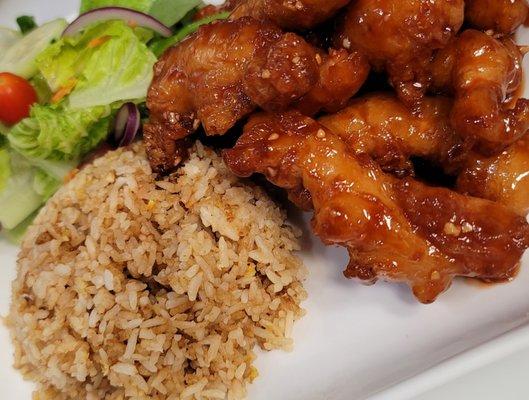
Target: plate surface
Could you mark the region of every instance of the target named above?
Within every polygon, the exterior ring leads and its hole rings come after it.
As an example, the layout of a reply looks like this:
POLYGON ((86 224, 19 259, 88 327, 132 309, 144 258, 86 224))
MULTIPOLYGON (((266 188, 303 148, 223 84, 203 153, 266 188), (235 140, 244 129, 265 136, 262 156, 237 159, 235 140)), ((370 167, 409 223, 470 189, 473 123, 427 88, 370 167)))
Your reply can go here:
MULTIPOLYGON (((365 399, 377 393, 376 399, 407 398, 434 384, 442 378, 459 374, 454 366, 458 363, 460 370, 478 367, 487 360, 480 361, 480 349, 472 351, 473 357, 465 356, 440 365, 444 361, 487 342, 529 322, 528 268, 522 268, 519 277, 510 284, 487 286, 471 284, 463 280, 458 281, 435 303, 427 306, 417 303, 407 287, 380 283, 372 287, 366 287, 343 278, 341 271, 346 263, 346 253, 340 249, 324 248, 315 237, 305 234, 305 246, 302 255, 311 272, 307 285, 309 298, 304 305, 309 314, 294 327, 295 349, 292 353, 273 352, 260 353, 256 364, 261 375, 250 388, 249 398, 253 400, 281 399, 286 400, 338 400, 365 399), (430 373, 423 373, 436 366, 430 373)), ((35 15, 39 23, 58 16, 74 15, 78 8, 77 1, 62 0, 17 0, 0 0, 0 25, 13 26, 15 17, 22 14, 35 15)), ((11 367, 12 361, 11 346, 5 327, 0 326, 0 383, 3 398, 18 399, 31 399, 32 384, 25 382, 11 367)), ((10 298, 10 282, 15 276, 15 260, 17 249, 0 239, 0 266, 2 273, 0 284, 0 315, 7 314, 10 298)), ((509 352, 509 346, 499 346, 501 339, 489 344, 496 353, 509 352)), ((520 33, 521 41, 529 42, 529 30, 520 33)), ((522 265, 529 268, 529 254, 525 254, 522 265)), ((529 330, 525 329, 523 337, 529 337, 529 330)))

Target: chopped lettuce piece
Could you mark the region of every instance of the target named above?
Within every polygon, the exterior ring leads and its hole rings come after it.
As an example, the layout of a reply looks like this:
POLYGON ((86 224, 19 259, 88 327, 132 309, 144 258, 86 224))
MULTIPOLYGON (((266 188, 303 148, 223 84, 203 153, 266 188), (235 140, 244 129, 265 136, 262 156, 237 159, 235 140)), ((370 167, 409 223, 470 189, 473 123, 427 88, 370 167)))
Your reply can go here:
POLYGON ((7 134, 9 130, 9 128, 1 123, 0 124, 0 137, 7 135, 7 134))
POLYGON ((42 197, 43 201, 47 200, 58 190, 61 185, 62 181, 58 179, 54 176, 48 174, 42 170, 37 169, 35 173, 33 184, 33 189, 42 197))
POLYGON ((11 175, 10 157, 8 151, 6 147, 0 147, 0 192, 5 188, 8 180, 11 175))
POLYGON ((99 144, 108 135, 108 124, 111 111, 111 106, 101 106, 78 110, 73 110, 57 106, 33 105, 29 117, 20 122, 9 131, 7 137, 12 148, 29 159, 60 160, 77 160, 99 144))
POLYGON ((10 152, 9 157, 11 173, 6 183, 4 188, 0 193, 0 223, 2 227, 9 230, 14 228, 27 218, 31 214, 42 205, 43 201, 42 196, 35 191, 33 187, 36 170, 32 167, 30 163, 21 156, 14 152, 10 152))
POLYGON ((37 94, 39 104, 44 104, 49 103, 52 96, 51 90, 45 78, 40 74, 38 74, 31 78, 30 82, 37 94))
POLYGON ((202 3, 200 0, 155 0, 149 12, 149 14, 163 23, 167 26, 173 26, 178 22, 191 10, 202 3))
POLYGON ((25 34, 37 28, 37 25, 33 16, 29 16, 25 15, 17 18, 16 21, 21 33, 25 34))
POLYGON ((73 84, 73 89, 66 100, 71 108, 78 109, 110 104, 118 101, 137 100, 145 97, 153 75, 153 68, 156 58, 144 43, 153 36, 146 34, 147 30, 139 28, 133 29, 121 21, 108 21, 91 27, 83 33, 72 38, 64 38, 48 47, 38 58, 39 69, 52 91, 57 92, 60 88, 73 84))
POLYGON ((4 54, 5 51, 10 47, 16 43, 22 36, 20 33, 14 30, 2 27, 0 27, 0 54, 4 54))
POLYGON ((130 8, 141 12, 148 13, 152 6, 155 0, 82 0, 80 12, 83 13, 94 9, 113 6, 130 8))
POLYGON ((34 212, 23 221, 14 228, 10 230, 3 229, 0 233, 8 240, 12 243, 16 245, 20 244, 27 230, 32 223, 34 219, 38 213, 38 209, 34 212))
POLYGON ((165 50, 179 42, 189 35, 194 32, 202 25, 207 24, 213 21, 220 19, 225 19, 229 16, 229 12, 224 12, 209 16, 189 24, 180 29, 175 35, 168 38, 162 38, 154 41, 150 44, 150 48, 157 57, 161 56, 165 50))
POLYGON ((98 8, 114 6, 130 8, 150 15, 154 17, 163 23, 168 26, 172 26, 179 22, 190 10, 202 3, 201 0, 81 0, 81 13, 98 8))
POLYGON ((64 166, 59 166, 59 162, 45 162, 37 167, 33 162, 7 147, 3 147, 0 151, 0 180, 5 181, 0 188, 0 223, 3 230, 11 230, 16 228, 32 214, 42 206, 59 188, 63 181, 64 175, 72 169, 75 164, 63 162, 64 166), (1 178, 7 174, 5 179, 1 178))
POLYGON ((10 72, 28 79, 35 75, 38 71, 36 59, 41 52, 48 47, 51 42, 59 38, 66 27, 68 23, 63 19, 58 19, 47 23, 35 29, 27 34, 3 51, 0 60, 0 71, 5 72, 10 72))

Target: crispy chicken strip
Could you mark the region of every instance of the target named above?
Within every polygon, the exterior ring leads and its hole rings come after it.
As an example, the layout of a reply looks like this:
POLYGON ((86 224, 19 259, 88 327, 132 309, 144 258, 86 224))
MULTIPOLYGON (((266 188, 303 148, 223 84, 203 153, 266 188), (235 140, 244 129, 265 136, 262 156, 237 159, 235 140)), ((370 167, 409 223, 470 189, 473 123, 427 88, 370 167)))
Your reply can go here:
POLYGON ((265 19, 273 22, 282 28, 290 30, 302 30, 312 28, 333 16, 340 9, 347 5, 350 0, 242 0, 232 13, 231 18, 235 19, 245 16, 250 16, 261 20, 265 19))
POLYGON ((451 127, 449 117, 453 102, 447 97, 426 97, 419 101, 414 113, 392 94, 378 93, 355 99, 345 108, 337 113, 320 117, 319 122, 341 138, 358 154, 368 154, 381 166, 383 170, 401 176, 413 174, 413 166, 409 157, 416 156, 427 159, 442 167, 448 173, 454 172, 465 159, 470 147, 451 127))
POLYGON ((498 34, 502 34, 507 35, 513 33, 518 27, 524 23, 527 18, 529 9, 526 0, 465 0, 465 16, 467 21, 476 28, 483 30, 491 30, 498 34))
POLYGON ((421 302, 430 303, 449 286, 454 276, 466 276, 495 281, 509 279, 515 275, 519 258, 529 243, 529 227, 525 220, 498 204, 485 200, 467 197, 445 189, 430 188, 412 179, 400 180, 384 173, 367 156, 359 157, 350 152, 347 145, 329 130, 315 121, 294 111, 277 115, 263 114, 252 116, 235 148, 224 152, 224 161, 237 176, 247 177, 255 173, 263 173, 271 183, 300 194, 305 190, 310 194, 314 209, 313 230, 327 244, 334 244, 346 247, 350 255, 350 262, 345 272, 346 276, 372 283, 379 278, 408 284, 421 302))
POLYGON ((297 101, 300 108, 313 112, 323 109, 332 109, 344 103, 355 94, 366 79, 369 67, 366 59, 358 54, 345 54, 340 50, 327 55, 311 45, 296 34, 283 32, 273 24, 246 17, 231 21, 222 21, 203 26, 196 33, 166 52, 155 65, 154 78, 147 96, 147 105, 150 111, 150 121, 145 125, 144 135, 152 167, 157 172, 167 172, 172 170, 186 154, 184 138, 196 130, 201 124, 208 135, 222 135, 240 119, 252 112, 258 106, 266 110, 280 110, 297 101), (335 90, 335 96, 328 95, 335 90))
POLYGON ((476 155, 470 159, 466 167, 458 177, 457 186, 459 191, 478 197, 489 199, 503 204, 520 215, 525 216, 529 213, 529 137, 524 137, 512 145, 500 154, 489 158, 476 155))
POLYGON ((387 71, 390 81, 397 91, 399 97, 409 105, 422 96, 428 87, 430 78, 429 65, 434 51, 447 45, 460 29, 464 19, 464 0, 355 0, 348 6, 340 24, 335 40, 335 45, 350 49, 358 49, 367 55, 374 69, 387 71))
POLYGON ((467 30, 448 46, 439 52, 432 66, 433 82, 435 88, 453 93, 455 100, 451 116, 452 127, 462 136, 477 141, 479 151, 487 153, 498 152, 524 134, 529 128, 529 100, 519 99, 512 108, 510 104, 517 93, 521 83, 523 71, 521 66, 522 54, 510 38, 500 41, 482 32, 475 30, 467 30))

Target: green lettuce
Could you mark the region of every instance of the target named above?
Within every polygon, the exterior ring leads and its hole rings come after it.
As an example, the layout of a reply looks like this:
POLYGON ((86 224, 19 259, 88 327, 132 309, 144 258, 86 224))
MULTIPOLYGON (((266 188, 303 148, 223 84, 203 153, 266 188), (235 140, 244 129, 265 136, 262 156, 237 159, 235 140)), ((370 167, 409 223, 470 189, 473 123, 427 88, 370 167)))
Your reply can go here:
POLYGON ((11 172, 0 193, 0 223, 4 229, 13 229, 23 221, 31 214, 41 206, 43 202, 43 197, 34 190, 35 177, 36 169, 23 157, 9 150, 8 157, 8 165, 11 172))
POLYGON ((148 13, 152 6, 155 0, 82 0, 81 3, 80 12, 84 13, 93 9, 113 6, 124 7, 140 11, 144 13, 148 13))
POLYGON ((64 99, 71 108, 78 109, 110 104, 118 101, 133 100, 140 100, 145 97, 153 75, 153 66, 156 61, 156 57, 147 47, 145 42, 153 36, 144 29, 140 28, 133 29, 121 21, 109 21, 91 27, 81 34, 71 38, 64 38, 49 46, 37 59, 40 72, 53 92, 73 82, 74 87, 70 94, 64 99))
POLYGON ((2 54, 9 48, 17 42, 23 36, 18 32, 7 28, 1 27, 0 28, 0 54, 2 54))
POLYGON ((24 236, 27 230, 32 223, 34 219, 38 213, 38 208, 24 220, 14 228, 10 230, 3 229, 0 233, 13 244, 18 245, 21 243, 24 236))
POLYGON ((201 0, 155 0, 149 12, 149 14, 163 23, 167 26, 173 26, 178 22, 191 10, 201 4, 201 0))
POLYGON ((94 148, 107 137, 111 106, 101 106, 78 110, 74 110, 57 106, 34 105, 31 110, 30 116, 17 124, 8 132, 7 137, 12 148, 29 159, 56 160, 77 160, 94 148))
POLYGON ((7 147, 0 146, 0 193, 4 189, 11 174, 10 159, 9 153, 7 147))
POLYGON ((34 76, 38 71, 38 66, 36 60, 37 56, 49 46, 53 42, 59 39, 67 25, 66 19, 58 19, 49 22, 35 29, 23 36, 6 47, 2 49, 5 45, 1 45, 2 42, 9 43, 9 33, 4 30, 0 31, 0 71, 5 72, 10 72, 28 79, 34 76))
MULTIPOLYGON (((16 228, 32 214, 42 206, 60 187, 66 174, 76 165, 68 162, 43 162, 39 165, 5 145, 0 150, 0 224, 4 230, 11 230, 16 228)), ((23 232, 20 228, 18 232, 23 232)))
POLYGON ((168 38, 161 38, 153 41, 149 45, 152 52, 158 57, 162 55, 165 50, 179 42, 189 35, 194 32, 202 25, 207 24, 213 21, 221 19, 226 19, 229 15, 229 11, 220 13, 208 16, 197 21, 192 22, 186 25, 182 28, 174 35, 168 38))
POLYGON ((43 201, 48 200, 60 187, 63 181, 54 176, 49 174, 43 170, 39 169, 36 169, 33 181, 33 190, 41 196, 43 201))
POLYGON ((168 26, 172 26, 179 22, 190 10, 201 4, 201 0, 81 0, 81 13, 98 8, 113 6, 125 7, 149 14, 168 26))

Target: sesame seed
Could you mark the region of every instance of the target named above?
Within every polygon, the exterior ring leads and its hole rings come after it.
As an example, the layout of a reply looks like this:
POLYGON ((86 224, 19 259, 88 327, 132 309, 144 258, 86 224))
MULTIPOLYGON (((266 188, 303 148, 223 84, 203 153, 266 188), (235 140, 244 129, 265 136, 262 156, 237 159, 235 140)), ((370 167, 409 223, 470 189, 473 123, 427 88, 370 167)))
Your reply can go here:
POLYGON ((198 119, 194 119, 193 124, 193 130, 197 130, 199 128, 200 124, 200 120, 198 119))
POLYGON ((344 38, 342 44, 344 48, 349 49, 350 49, 351 45, 351 43, 349 39, 348 38, 344 38))
POLYGON ((467 233, 473 231, 474 229, 472 225, 470 223, 466 222, 462 224, 462 231, 463 233, 467 233))
POLYGON ((439 271, 436 270, 431 273, 431 280, 439 280, 441 277, 439 271))
POLYGON ((268 139, 268 140, 272 141, 278 139, 279 137, 280 136, 276 133, 274 133, 270 135, 268 139))
POLYGON ((316 136, 321 139, 324 138, 325 138, 326 134, 324 130, 322 129, 318 129, 316 136))
POLYGON ((446 235, 457 236, 461 233, 461 227, 457 226, 451 222, 447 222, 444 226, 444 232, 446 235))
POLYGON ((305 7, 303 7, 303 3, 300 1, 296 1, 295 6, 295 7, 297 10, 301 10, 305 7))
POLYGON ((321 64, 322 63, 322 59, 320 55, 318 54, 317 53, 315 57, 317 64, 321 64))
POLYGON ((269 70, 265 69, 262 73, 261 76, 263 79, 267 79, 271 77, 271 74, 269 70))
POLYGON ((295 56, 292 60, 292 61, 294 64, 298 64, 300 62, 300 58, 299 56, 295 56))

